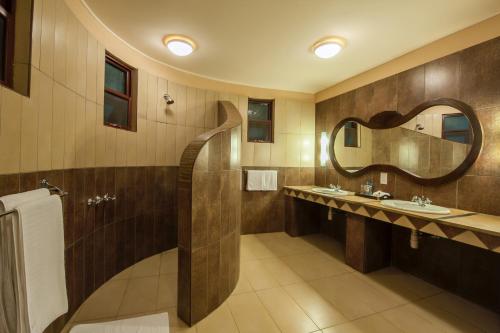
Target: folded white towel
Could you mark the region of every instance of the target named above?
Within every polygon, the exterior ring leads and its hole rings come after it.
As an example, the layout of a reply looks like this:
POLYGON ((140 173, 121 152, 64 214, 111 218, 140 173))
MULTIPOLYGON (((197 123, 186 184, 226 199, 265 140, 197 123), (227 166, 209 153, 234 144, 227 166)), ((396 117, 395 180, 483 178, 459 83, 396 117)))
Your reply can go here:
MULTIPOLYGON (((24 267, 20 261, 15 258, 22 258, 18 242, 19 236, 19 227, 17 214, 13 213, 2 217, 0 223, 0 269, 2 272, 0 294, 0 331, 12 333, 27 332, 28 328, 26 327, 27 315, 25 292, 24 283, 19 283, 21 276, 24 276, 24 267)), ((31 191, 4 196, 0 198, 0 212, 9 211, 27 202, 49 196, 50 192, 46 189, 39 189, 31 191)))
POLYGON ((16 208, 19 217, 20 237, 19 243, 23 253, 24 273, 24 279, 26 294, 26 299, 29 327, 31 333, 41 333, 57 318, 68 311, 68 301, 66 287, 64 252, 64 237, 62 205, 60 197, 56 195, 42 198, 25 203, 16 208))
POLYGON ((248 170, 247 173, 247 187, 246 187, 248 191, 277 191, 277 170, 248 170))
POLYGON ((74 326, 69 333, 169 333, 169 322, 168 313, 161 313, 159 314, 151 315, 114 321, 100 323, 82 324, 74 326))

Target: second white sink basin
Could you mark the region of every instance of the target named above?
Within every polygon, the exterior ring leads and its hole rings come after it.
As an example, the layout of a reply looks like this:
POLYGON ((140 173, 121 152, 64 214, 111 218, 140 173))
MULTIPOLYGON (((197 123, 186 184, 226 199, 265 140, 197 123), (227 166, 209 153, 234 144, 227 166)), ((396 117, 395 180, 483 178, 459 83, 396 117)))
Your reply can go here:
POLYGON ((385 206, 402 210, 432 214, 441 214, 445 215, 450 213, 450 209, 443 207, 434 205, 430 205, 420 206, 417 202, 398 200, 384 200, 380 203, 385 206))
POLYGON ((316 188, 312 188, 311 191, 323 194, 325 194, 333 196, 345 196, 351 194, 350 192, 342 190, 337 190, 329 188, 317 187, 316 188))

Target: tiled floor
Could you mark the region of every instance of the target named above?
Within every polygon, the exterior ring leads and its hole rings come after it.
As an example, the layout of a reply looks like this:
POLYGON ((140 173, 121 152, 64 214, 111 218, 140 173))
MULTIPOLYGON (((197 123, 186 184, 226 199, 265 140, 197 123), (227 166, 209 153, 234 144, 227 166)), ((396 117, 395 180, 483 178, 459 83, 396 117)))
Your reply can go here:
POLYGON ((189 328, 176 316, 177 252, 173 250, 147 259, 120 273, 94 293, 82 306, 72 320, 71 325, 81 322, 100 321, 165 311, 169 312, 171 332, 214 332, 218 333, 247 332, 265 333, 272 332, 374 333, 409 332, 500 332, 500 317, 496 314, 394 268, 388 268, 366 275, 354 271, 343 263, 343 252, 338 243, 324 235, 313 235, 294 239, 283 233, 264 234, 242 236, 241 261, 241 275, 238 285, 229 299, 210 315, 194 327, 189 328))

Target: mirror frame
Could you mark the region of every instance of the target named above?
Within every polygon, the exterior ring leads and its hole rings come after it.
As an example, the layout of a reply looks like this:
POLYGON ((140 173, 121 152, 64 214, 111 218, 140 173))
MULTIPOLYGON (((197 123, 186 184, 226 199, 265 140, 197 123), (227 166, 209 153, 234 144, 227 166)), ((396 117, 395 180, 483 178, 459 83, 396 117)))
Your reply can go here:
POLYGON ((467 104, 461 101, 449 98, 439 98, 421 103, 404 116, 396 111, 384 111, 375 115, 367 122, 355 117, 349 117, 342 120, 335 126, 330 137, 329 146, 329 151, 330 159, 335 169, 344 176, 349 177, 357 177, 365 174, 371 171, 392 172, 406 177, 419 184, 426 185, 435 185, 447 183, 457 179, 461 176, 471 167, 478 157, 482 148, 483 140, 482 126, 472 108, 467 104), (461 164, 448 174, 439 177, 431 178, 423 178, 402 169, 393 165, 385 164, 372 164, 354 172, 350 172, 346 170, 338 163, 334 150, 334 141, 338 132, 342 129, 347 122, 354 121, 371 129, 388 129, 400 126, 412 119, 425 110, 434 106, 450 106, 460 111, 466 115, 470 122, 473 135, 473 141, 471 145, 471 149, 469 153, 461 164))

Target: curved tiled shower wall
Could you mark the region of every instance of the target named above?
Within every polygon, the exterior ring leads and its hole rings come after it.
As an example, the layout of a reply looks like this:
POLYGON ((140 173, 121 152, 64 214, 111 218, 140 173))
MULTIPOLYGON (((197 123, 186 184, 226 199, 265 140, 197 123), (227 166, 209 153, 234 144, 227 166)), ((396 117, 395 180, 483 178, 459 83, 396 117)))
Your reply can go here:
POLYGON ((241 127, 242 119, 237 109, 231 102, 221 101, 219 105, 219 127, 199 136, 187 146, 182 156, 179 170, 178 209, 178 222, 179 230, 178 237, 179 257, 178 296, 178 316, 191 326, 204 318, 227 298, 235 287, 239 277, 239 263, 241 216, 241 170, 240 165, 241 127))

